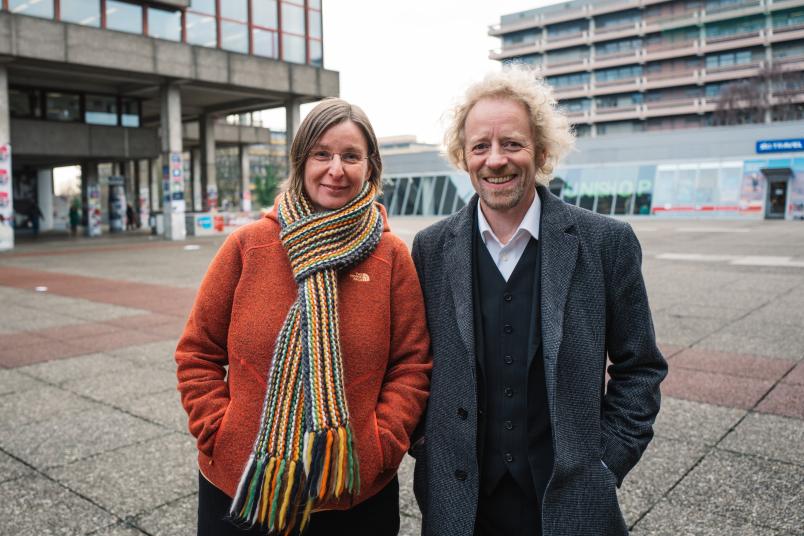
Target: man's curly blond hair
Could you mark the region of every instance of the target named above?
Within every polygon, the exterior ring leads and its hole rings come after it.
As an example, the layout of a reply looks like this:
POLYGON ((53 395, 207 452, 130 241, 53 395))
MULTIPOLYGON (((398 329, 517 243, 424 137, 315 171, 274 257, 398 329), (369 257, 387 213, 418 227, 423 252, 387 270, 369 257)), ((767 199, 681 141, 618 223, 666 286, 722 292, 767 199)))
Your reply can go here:
POLYGON ((487 74, 484 79, 470 86, 467 90, 462 101, 451 110, 450 119, 444 138, 448 158, 453 165, 466 171, 464 128, 467 116, 474 105, 482 99, 493 98, 510 99, 522 103, 528 110, 533 138, 536 146, 534 153, 537 172, 536 181, 541 184, 547 185, 557 164, 574 146, 575 138, 571 125, 566 117, 558 108, 552 89, 534 69, 523 65, 505 66, 501 71, 487 74))

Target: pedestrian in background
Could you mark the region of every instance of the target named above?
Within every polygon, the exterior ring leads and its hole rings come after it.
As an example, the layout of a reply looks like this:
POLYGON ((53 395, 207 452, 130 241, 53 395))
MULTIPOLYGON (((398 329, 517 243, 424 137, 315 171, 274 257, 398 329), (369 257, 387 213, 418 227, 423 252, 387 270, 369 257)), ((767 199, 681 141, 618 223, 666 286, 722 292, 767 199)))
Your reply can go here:
POLYGON ((628 533, 615 492, 648 445, 660 401, 659 385, 668 369, 656 343, 641 267, 640 246, 629 224, 565 204, 547 189, 552 170, 574 141, 567 119, 558 110, 550 88, 530 70, 512 68, 493 74, 469 88, 462 102, 456 107, 446 137, 447 153, 454 165, 467 171, 477 195, 460 211, 417 234, 412 253, 422 282, 433 348, 432 390, 422 434, 411 450, 416 459, 414 491, 423 515, 424 536, 573 536, 624 535, 628 533), (607 356, 611 363, 607 387, 605 381, 607 356))
POLYGON ((382 165, 374 132, 363 110, 340 99, 327 99, 314 108, 302 122, 291 148, 291 175, 271 214, 234 232, 222 246, 204 278, 177 351, 179 389, 199 451, 198 535, 287 533, 331 536, 341 534, 390 536, 399 533, 398 468, 427 401, 430 363, 423 299, 413 263, 404 243, 390 232, 384 209, 374 200, 380 189, 382 165))
POLYGON ((69 221, 71 233, 72 238, 77 236, 79 224, 80 226, 81 214, 79 204, 77 200, 74 200, 71 204, 69 211, 69 221))

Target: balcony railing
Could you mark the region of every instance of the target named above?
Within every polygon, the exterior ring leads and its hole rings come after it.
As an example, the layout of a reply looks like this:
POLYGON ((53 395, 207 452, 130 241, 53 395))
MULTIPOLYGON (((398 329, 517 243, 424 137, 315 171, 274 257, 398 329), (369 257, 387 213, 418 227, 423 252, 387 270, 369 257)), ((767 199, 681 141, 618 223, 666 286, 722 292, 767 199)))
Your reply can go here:
POLYGON ((689 47, 694 47, 698 45, 698 41, 694 39, 693 40, 677 41, 662 41, 655 43, 647 43, 644 47, 648 54, 655 52, 661 52, 659 51, 681 49, 689 47))
POLYGON ((630 105, 618 106, 606 107, 602 107, 598 106, 596 110, 597 114, 602 115, 636 111, 641 107, 637 104, 632 104, 630 105))
POLYGON ((578 32, 569 33, 556 35, 545 34, 546 42, 551 44, 563 41, 568 41, 574 39, 580 39, 588 37, 588 31, 580 31, 578 32))
POLYGON ((734 4, 728 4, 711 8, 704 9, 706 14, 713 14, 722 13, 734 10, 759 6, 763 3, 759 0, 745 0, 741 2, 734 4))
POLYGON ((571 65, 580 64, 586 64, 590 61, 588 57, 571 58, 559 59, 552 59, 547 57, 544 63, 545 67, 550 68, 563 67, 571 65))
POLYGON ((595 87, 600 87, 600 88, 613 86, 637 84, 640 80, 640 77, 626 77, 621 79, 600 81, 595 81, 595 87))
POLYGON ((646 73, 645 77, 648 82, 676 78, 683 78, 694 77, 697 75, 698 71, 694 69, 670 69, 659 71, 646 73))
POLYGON ((641 49, 635 48, 636 49, 622 50, 610 52, 603 52, 595 51, 595 60, 600 61, 632 56, 637 58, 640 54, 641 49))
POLYGON ((756 31, 746 32, 734 34, 725 35, 721 36, 706 36, 706 45, 710 44, 747 39, 762 36, 764 32, 758 30, 756 31))

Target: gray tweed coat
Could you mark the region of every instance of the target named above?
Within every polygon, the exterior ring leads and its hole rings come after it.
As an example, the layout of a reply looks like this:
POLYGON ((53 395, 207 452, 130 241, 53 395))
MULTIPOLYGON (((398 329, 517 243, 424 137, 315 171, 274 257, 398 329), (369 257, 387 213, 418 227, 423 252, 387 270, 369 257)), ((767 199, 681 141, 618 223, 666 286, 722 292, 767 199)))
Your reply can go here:
MULTIPOLYGON (((653 436, 652 426, 660 405, 659 385, 667 371, 666 362, 657 347, 641 267, 641 249, 629 224, 563 203, 543 187, 537 188, 543 206, 539 241, 542 251, 540 308, 544 366, 555 457, 553 472, 542 499, 542 523, 544 536, 622 535, 628 533, 617 501, 616 488, 635 465, 653 436), (606 357, 611 361, 607 388, 605 384, 606 357)), ((472 536, 479 490, 479 471, 477 455, 477 384, 471 277, 473 212, 477 206, 477 195, 464 209, 418 233, 414 241, 413 255, 425 297, 433 354, 431 393, 426 417, 420 429, 424 437, 415 443, 412 453, 416 459, 414 489, 423 517, 423 536, 472 536), (458 414, 458 407, 469 411, 465 421, 458 414)))

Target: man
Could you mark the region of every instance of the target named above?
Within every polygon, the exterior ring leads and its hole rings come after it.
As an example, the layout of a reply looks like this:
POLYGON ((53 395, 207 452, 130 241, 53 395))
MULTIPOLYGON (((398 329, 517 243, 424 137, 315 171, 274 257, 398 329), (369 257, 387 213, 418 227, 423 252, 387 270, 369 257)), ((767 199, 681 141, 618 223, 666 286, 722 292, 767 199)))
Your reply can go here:
POLYGON ((641 250, 630 225, 565 204, 544 188, 555 165, 575 141, 567 121, 556 109, 550 88, 525 69, 506 69, 469 88, 463 103, 456 107, 446 138, 450 160, 468 172, 477 195, 459 212, 417 234, 412 250, 425 297, 433 354, 431 395, 421 435, 412 449, 416 462, 414 489, 422 513, 424 536, 619 535, 628 533, 617 501, 616 488, 637 462, 652 437, 652 425, 660 405, 659 385, 666 373, 666 363, 657 347, 640 266, 641 250), (610 381, 604 383, 608 355, 610 381))

